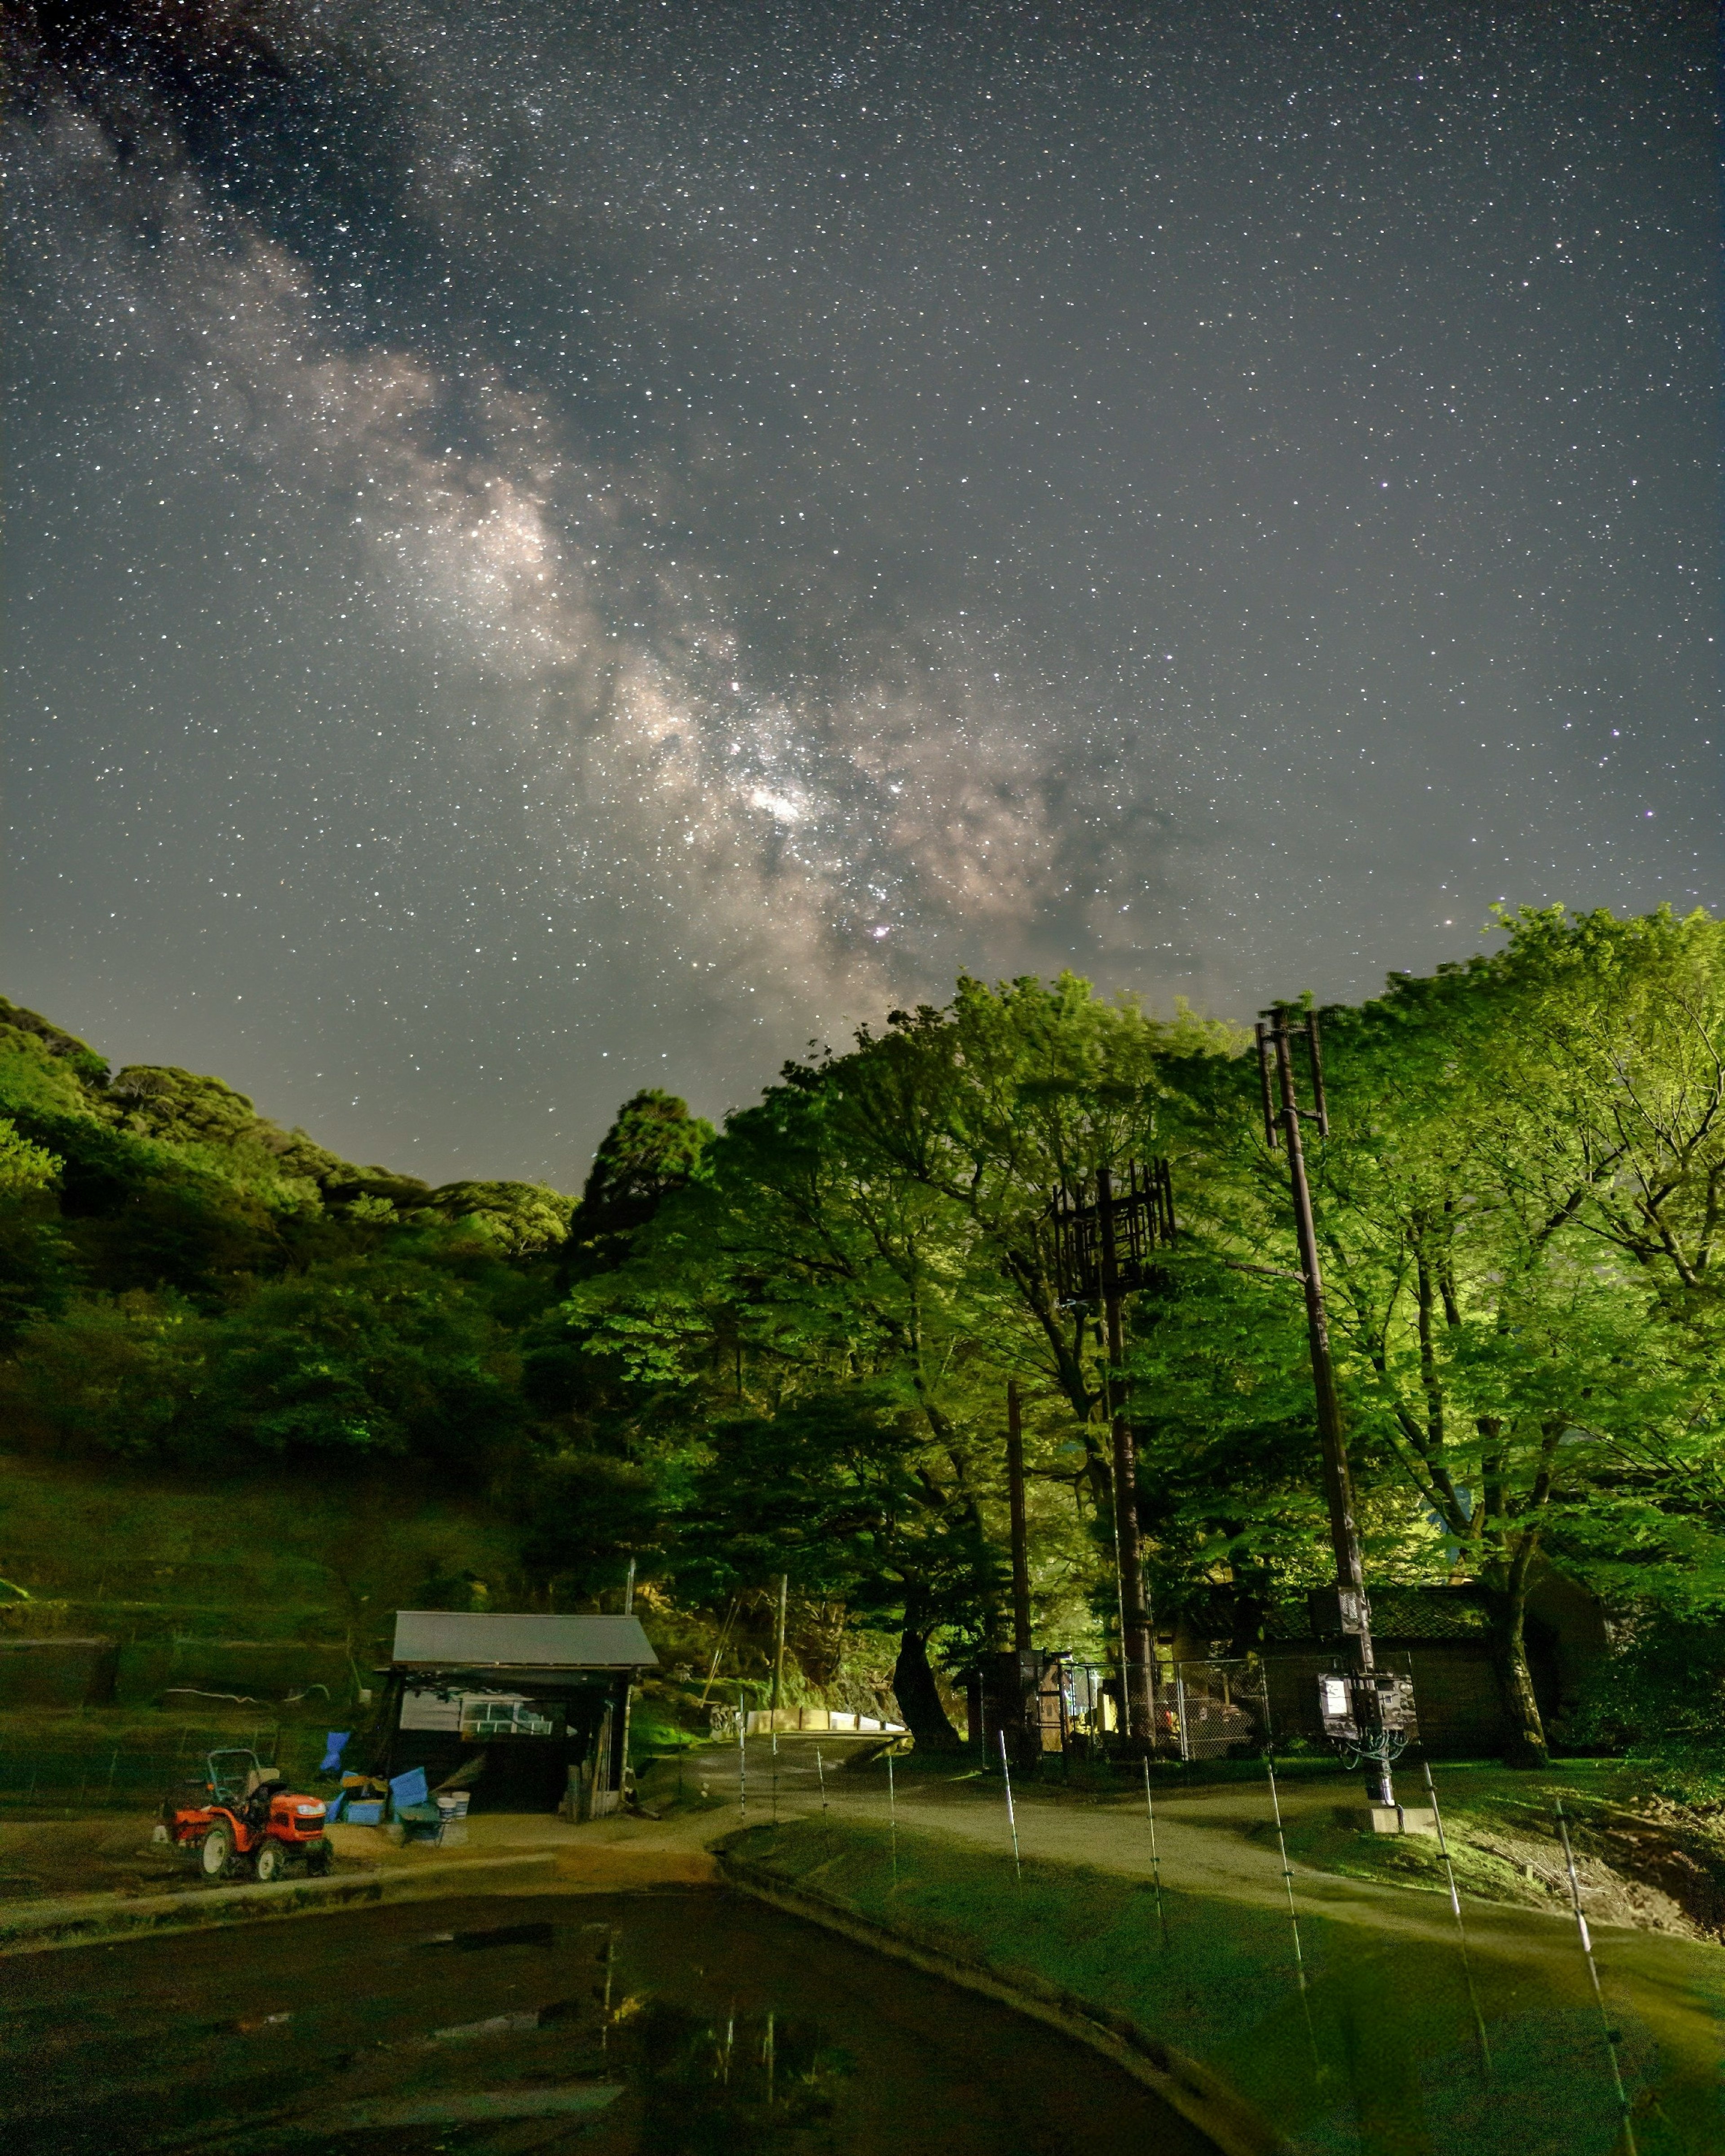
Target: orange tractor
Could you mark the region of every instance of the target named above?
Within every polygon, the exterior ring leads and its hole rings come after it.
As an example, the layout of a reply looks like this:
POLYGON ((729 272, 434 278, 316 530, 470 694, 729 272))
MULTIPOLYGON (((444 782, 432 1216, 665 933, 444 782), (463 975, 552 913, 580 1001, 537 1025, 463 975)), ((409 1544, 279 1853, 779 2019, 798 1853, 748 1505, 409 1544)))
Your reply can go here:
POLYGON ((249 1874, 264 1884, 284 1877, 290 1864, 302 1863, 310 1876, 321 1876, 330 1869, 330 1845, 325 1833, 326 1806, 321 1799, 285 1792, 280 1785, 280 1768, 262 1766, 250 1750, 225 1749, 208 1753, 204 1778, 164 1802, 162 1813, 167 1837, 182 1853, 197 1858, 203 1877, 213 1883, 225 1877, 249 1874))

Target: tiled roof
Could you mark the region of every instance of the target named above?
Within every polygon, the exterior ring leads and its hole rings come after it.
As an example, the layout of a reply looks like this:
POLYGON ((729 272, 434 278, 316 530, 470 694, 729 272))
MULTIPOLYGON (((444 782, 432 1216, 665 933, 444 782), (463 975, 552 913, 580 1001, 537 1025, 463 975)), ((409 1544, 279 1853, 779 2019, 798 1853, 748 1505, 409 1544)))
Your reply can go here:
MULTIPOLYGON (((1371 1627, 1374 1640, 1483 1640, 1489 1633, 1489 1616, 1485 1598, 1478 1589, 1466 1586, 1384 1586, 1368 1590, 1371 1627)), ((1291 1642, 1326 1640, 1334 1634, 1316 1624, 1307 1599, 1272 1606, 1266 1614, 1266 1637, 1271 1641, 1291 1642)))

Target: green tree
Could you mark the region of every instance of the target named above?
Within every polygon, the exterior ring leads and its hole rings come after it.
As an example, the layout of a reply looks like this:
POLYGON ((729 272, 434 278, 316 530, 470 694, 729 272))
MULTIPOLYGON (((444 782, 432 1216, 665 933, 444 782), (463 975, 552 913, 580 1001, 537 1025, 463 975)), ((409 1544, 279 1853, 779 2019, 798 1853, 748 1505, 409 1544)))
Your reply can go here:
POLYGON ((685 1187, 698 1174, 702 1158, 714 1135, 711 1123, 690 1115, 685 1101, 658 1089, 643 1089, 624 1103, 598 1148, 583 1188, 565 1269, 573 1276, 608 1269, 625 1261, 634 1235, 650 1222, 666 1198, 685 1187))
POLYGON ((264 1286, 208 1336, 209 1369, 197 1419, 197 1443, 207 1453, 241 1431, 249 1445, 267 1455, 378 1454, 415 1460, 481 1485, 507 1454, 522 1424, 516 1347, 475 1284, 421 1258, 388 1255, 351 1260, 264 1286))
MULTIPOLYGON (((721 1532, 714 1493, 747 1488, 726 1467, 732 1453, 785 1448, 787 1464, 808 1460, 810 1430, 891 1432, 891 1445, 901 1453, 916 1432, 914 1494, 931 1550, 963 1520, 973 1550, 980 1537, 974 1439, 966 1382, 975 1358, 957 1287, 964 1252, 941 1233, 947 1209, 933 1193, 856 1160, 843 1089, 829 1069, 793 1071, 756 1107, 732 1116, 707 1152, 701 1175, 637 1235, 633 1261, 577 1289, 569 1307, 589 1354, 613 1358, 637 1389, 656 1393, 672 1412, 657 1418, 684 1430, 704 1464, 694 1471, 706 1507, 684 1525, 685 1570, 705 1578, 702 1541, 721 1532), (863 1411, 863 1396, 896 1421, 863 1411)), ((929 1668, 929 1640, 957 1611, 949 1568, 924 1573, 910 1553, 916 1537, 897 1535, 891 1574, 870 1575, 869 1608, 878 1612, 896 1597, 903 1707, 925 1743, 953 1742, 929 1668)), ((970 1584, 971 1605, 995 1586, 988 1568, 970 1584)), ((753 1547, 742 1527, 726 1547, 753 1547)))
MULTIPOLYGON (((1450 1576, 1476 1578, 1490 1594, 1499 1677, 1515 1758, 1537 1762, 1547 1743, 1525 1650, 1525 1604, 1538 1568, 1558 1552, 1576 1564, 1602 1541, 1645 1537, 1660 1507, 1654 1457, 1710 1421, 1708 1372, 1656 1314, 1657 1290, 1646 1266, 1587 1223, 1607 1178, 1596 1155, 1566 1139, 1528 1050, 1548 988, 1513 940, 1507 953, 1420 980, 1397 976, 1386 996, 1358 1009, 1324 1014, 1332 1134, 1309 1158, 1343 1400, 1358 1479, 1388 1499, 1396 1482, 1436 1524, 1450 1576)), ((1250 1062, 1219 1083, 1212 1069, 1187 1088, 1179 1168, 1185 1210, 1196 1235, 1189 1263, 1224 1262, 1255 1283, 1267 1317, 1296 1265, 1283 1159, 1265 1146, 1250 1062)), ((1278 1350, 1258 1358, 1260 1373, 1286 1363, 1278 1350)))

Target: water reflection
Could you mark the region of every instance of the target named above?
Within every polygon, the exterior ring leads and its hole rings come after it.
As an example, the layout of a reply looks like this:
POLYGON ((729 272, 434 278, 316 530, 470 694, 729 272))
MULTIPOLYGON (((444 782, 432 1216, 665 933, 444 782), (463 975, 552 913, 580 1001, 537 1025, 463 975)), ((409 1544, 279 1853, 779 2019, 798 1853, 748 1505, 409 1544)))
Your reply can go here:
POLYGON ((414 2156, 1197 2156, 1199 2138, 1104 2062, 995 2006, 732 1895, 701 1892, 616 1897, 533 1896, 388 1907, 292 1922, 39 1956, 0 2020, 0 2148, 43 2156, 129 2156, 144 2148, 218 2156, 355 2156, 362 2149, 414 2156))
POLYGON ((763 2015, 727 2014, 721 2021, 702 2017, 661 1998, 626 2001, 614 2031, 628 2047, 629 2064, 644 2083, 645 2110, 638 2146, 644 2156, 726 2156, 726 2153, 774 2149, 802 2130, 829 2121, 855 2070, 852 2056, 816 2024, 787 2020, 770 2011, 763 2015))

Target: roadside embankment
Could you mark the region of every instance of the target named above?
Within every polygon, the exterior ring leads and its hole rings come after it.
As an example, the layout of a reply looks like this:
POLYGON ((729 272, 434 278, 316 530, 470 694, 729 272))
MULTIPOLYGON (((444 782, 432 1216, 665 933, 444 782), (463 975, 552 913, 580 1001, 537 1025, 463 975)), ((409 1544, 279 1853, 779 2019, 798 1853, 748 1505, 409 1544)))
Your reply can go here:
POLYGON ((1276 2156, 1286 2145, 1268 2123, 1225 2083, 1142 2028, 1134 2020, 1046 1981, 1036 1970, 1017 1964, 998 1969, 966 1952, 969 1939, 896 1917, 869 1915, 845 1900, 791 1876, 755 1848, 762 1835, 773 1842, 783 1830, 769 1828, 731 1836, 718 1851, 721 1876, 734 1888, 968 1990, 989 1997, 1086 2044, 1142 2082, 1206 2137, 1222 2156, 1276 2156))
MULTIPOLYGON (((1301 1875, 1297 1886, 1298 1964, 1284 1881, 1270 1896, 1164 1882, 1159 1903, 1154 1879, 1029 1857, 1017 1877, 1009 1852, 988 1852, 952 1835, 829 1817, 733 1834, 718 1849, 726 1877, 818 1921, 909 1948, 957 1982, 970 1978, 1049 2019, 1089 2022, 1172 2082, 1163 2093, 1211 2099, 1218 2146, 1275 2145, 1224 2138, 1266 2131, 1298 2156, 1601 2156, 1623 2145, 1607 2050, 1573 1927, 1522 1911, 1471 1912, 1470 1958, 1464 1964, 1446 1901, 1301 1875), (1376 1924, 1363 1897, 1387 1905, 1376 1924)), ((1635 2097, 1640 2156, 1715 2156, 1722 2145, 1717 2015, 1722 1995, 1717 1949, 1628 1933, 1605 1934, 1601 1952, 1623 2068, 1635 2097)))

